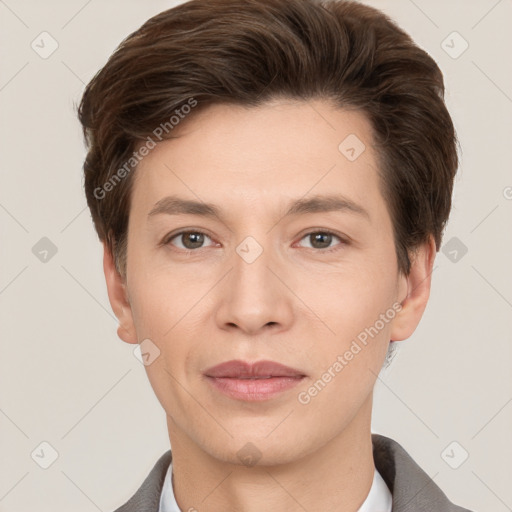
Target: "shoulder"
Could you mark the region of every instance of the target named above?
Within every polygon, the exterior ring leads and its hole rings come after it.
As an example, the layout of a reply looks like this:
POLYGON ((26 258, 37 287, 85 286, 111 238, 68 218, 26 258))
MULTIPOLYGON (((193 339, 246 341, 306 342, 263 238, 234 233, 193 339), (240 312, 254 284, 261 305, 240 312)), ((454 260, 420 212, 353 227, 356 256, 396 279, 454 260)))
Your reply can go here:
POLYGON ((393 496, 393 512, 411 511, 420 512, 430 512, 434 510, 438 512, 471 512, 452 503, 443 492, 427 474, 412 458, 408 453, 399 443, 392 439, 378 434, 372 434, 373 452, 375 466, 390 489, 393 496))
POLYGON ((150 472, 136 492, 128 501, 113 512, 158 512, 160 496, 163 486, 165 476, 168 468, 172 460, 172 454, 170 449, 159 458, 150 472))

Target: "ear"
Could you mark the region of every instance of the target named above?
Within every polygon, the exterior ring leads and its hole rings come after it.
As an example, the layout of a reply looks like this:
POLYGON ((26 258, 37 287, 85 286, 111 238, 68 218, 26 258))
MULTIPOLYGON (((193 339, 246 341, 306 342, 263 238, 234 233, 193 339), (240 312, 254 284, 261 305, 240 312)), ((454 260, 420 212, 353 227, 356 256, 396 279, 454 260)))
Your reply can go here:
POLYGON ((432 235, 428 242, 418 247, 412 257, 410 272, 407 276, 401 274, 400 278, 402 281, 399 286, 401 294, 399 298, 404 300, 401 302, 402 308, 394 318, 391 333, 391 341, 401 341, 410 337, 419 323, 426 307, 430 293, 432 269, 436 253, 436 246, 432 235))
POLYGON ((114 313, 119 321, 119 325, 117 332, 120 339, 128 343, 134 344, 138 343, 130 305, 126 288, 126 283, 115 267, 112 254, 105 242, 103 242, 104 253, 103 262, 103 266, 106 282, 109 300, 114 313))

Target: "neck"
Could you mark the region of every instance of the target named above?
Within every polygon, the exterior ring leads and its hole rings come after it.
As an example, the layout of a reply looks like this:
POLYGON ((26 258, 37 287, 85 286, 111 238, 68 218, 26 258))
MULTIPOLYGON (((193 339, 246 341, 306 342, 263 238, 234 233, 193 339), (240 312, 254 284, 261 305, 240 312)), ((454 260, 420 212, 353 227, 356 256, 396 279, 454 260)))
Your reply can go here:
POLYGON ((256 465, 250 467, 225 461, 211 455, 195 442, 167 416, 167 420, 173 458, 173 489, 179 507, 182 511, 199 510, 206 512, 229 512, 233 511, 260 512, 263 502, 267 512, 323 510, 334 512, 356 512, 364 502, 371 488, 375 471, 371 433, 372 393, 367 400, 350 423, 339 433, 316 450, 305 456, 272 466, 256 465))

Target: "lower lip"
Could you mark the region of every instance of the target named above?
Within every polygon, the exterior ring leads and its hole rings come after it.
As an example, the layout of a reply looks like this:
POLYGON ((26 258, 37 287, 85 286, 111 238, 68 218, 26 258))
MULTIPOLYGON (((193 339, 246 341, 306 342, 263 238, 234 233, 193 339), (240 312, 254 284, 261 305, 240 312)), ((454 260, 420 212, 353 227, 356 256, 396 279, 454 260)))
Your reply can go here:
POLYGON ((275 377, 259 379, 218 378, 207 376, 207 380, 220 392, 234 399, 249 401, 262 401, 270 399, 279 394, 296 386, 305 377, 275 377))

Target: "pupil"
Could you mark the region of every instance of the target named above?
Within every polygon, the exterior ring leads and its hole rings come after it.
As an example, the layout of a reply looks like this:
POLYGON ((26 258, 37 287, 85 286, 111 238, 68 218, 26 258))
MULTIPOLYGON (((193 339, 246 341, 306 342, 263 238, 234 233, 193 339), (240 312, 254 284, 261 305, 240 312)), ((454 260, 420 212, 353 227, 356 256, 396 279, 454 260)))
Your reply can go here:
POLYGON ((191 248, 196 248, 201 246, 203 242, 204 235, 200 233, 188 233, 185 237, 185 246, 190 249, 191 248), (191 245, 188 243, 191 239, 192 240, 191 245))
POLYGON ((314 235, 315 244, 318 240, 319 241, 321 246, 323 247, 327 247, 329 246, 332 235, 330 235, 326 233, 318 233, 314 235), (322 246, 322 242, 321 238, 325 238, 327 239, 325 242, 325 239, 322 246))

